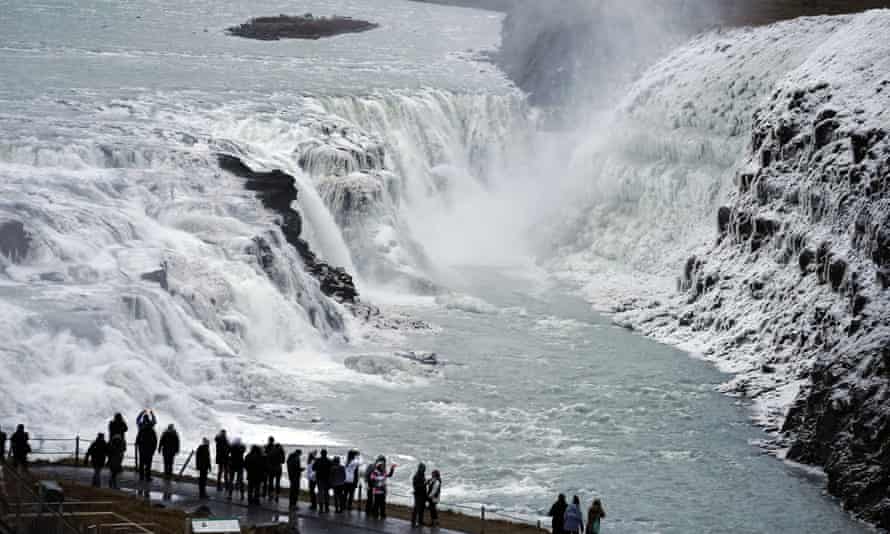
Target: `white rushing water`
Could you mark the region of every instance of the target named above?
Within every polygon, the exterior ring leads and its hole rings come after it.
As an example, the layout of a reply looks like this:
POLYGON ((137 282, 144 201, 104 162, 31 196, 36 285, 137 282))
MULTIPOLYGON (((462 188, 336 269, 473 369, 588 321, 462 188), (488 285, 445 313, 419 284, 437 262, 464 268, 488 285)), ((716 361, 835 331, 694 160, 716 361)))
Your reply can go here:
POLYGON ((115 4, 54 0, 40 4, 0 2, 0 86, 0 351, 0 425, 25 422, 34 436, 90 434, 118 410, 129 415, 151 405, 164 423, 175 421, 191 442, 224 426, 255 441, 272 432, 285 442, 354 444, 370 454, 384 451, 410 463, 426 455, 448 470, 447 500, 501 506, 530 517, 540 513, 556 491, 606 496, 621 532, 761 532, 770 530, 852 532, 859 529, 819 493, 819 487, 748 445, 766 436, 748 426, 745 412, 713 390, 725 377, 683 354, 612 327, 550 276, 582 284, 586 298, 601 306, 621 297, 668 292, 688 253, 713 235, 712 222, 747 140, 751 111, 781 75, 839 23, 808 21, 793 29, 794 47, 768 46, 772 33, 707 34, 652 68, 609 113, 577 111, 595 124, 557 133, 540 128, 538 114, 491 64, 473 59, 496 46, 501 15, 394 0, 314 0, 301 9, 380 21, 381 30, 318 41, 260 43, 227 36, 221 30, 250 16, 288 12, 287 2, 161 4, 149 1, 115 4), (384 317, 424 318, 433 328, 405 331, 359 321, 346 307, 325 297, 279 229, 276 219, 236 176, 219 169, 217 154, 235 155, 256 170, 283 170, 295 178, 304 237, 322 260, 353 273, 365 301, 383 307, 384 317), (432 370, 395 354, 403 350, 436 350, 447 365, 432 370), (271 247, 270 266, 259 244, 271 247))

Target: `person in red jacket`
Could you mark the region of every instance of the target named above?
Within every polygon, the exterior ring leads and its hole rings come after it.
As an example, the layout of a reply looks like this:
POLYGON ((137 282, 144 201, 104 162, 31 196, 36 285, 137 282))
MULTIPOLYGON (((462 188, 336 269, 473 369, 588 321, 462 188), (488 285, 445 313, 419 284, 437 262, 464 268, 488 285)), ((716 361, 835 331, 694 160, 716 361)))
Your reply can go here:
POLYGON ((387 479, 393 476, 397 464, 392 464, 388 473, 386 472, 384 463, 378 462, 370 477, 373 496, 373 516, 380 519, 386 519, 386 513, 387 479))

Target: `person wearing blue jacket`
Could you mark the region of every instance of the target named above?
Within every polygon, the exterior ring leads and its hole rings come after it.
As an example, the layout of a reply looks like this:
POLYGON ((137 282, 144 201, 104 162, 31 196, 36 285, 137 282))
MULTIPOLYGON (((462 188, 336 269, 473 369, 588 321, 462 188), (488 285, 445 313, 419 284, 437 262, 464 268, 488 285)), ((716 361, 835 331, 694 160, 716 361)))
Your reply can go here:
POLYGON ((580 500, 577 495, 573 497, 572 504, 566 508, 563 528, 566 534, 583 534, 584 530, 583 517, 580 500))

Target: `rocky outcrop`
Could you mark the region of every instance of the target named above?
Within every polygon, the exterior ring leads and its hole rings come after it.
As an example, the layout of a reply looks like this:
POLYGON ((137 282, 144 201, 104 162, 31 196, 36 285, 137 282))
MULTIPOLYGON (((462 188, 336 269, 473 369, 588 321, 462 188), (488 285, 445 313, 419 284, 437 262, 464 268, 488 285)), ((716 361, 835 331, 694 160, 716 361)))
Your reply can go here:
POLYGON ((356 33, 375 29, 379 25, 367 21, 338 16, 328 17, 316 17, 311 14, 306 14, 302 16, 294 16, 280 15, 276 17, 262 17, 254 18, 245 23, 226 29, 229 34, 241 37, 260 40, 301 39, 317 39, 347 33, 356 33))
POLYGON ((17 220, 0 222, 0 253, 10 261, 16 263, 24 259, 27 255, 31 247, 31 238, 22 222, 17 220))
MULTIPOLYGON (((351 275, 342 268, 332 266, 320 260, 312 251, 308 243, 301 237, 302 229, 302 217, 292 206, 298 194, 294 178, 281 170, 274 170, 266 172, 254 171, 237 157, 225 154, 218 154, 218 161, 221 168, 235 175, 245 179, 245 188, 255 192, 264 206, 279 216, 279 223, 282 233, 289 244, 295 248, 303 261, 306 271, 319 281, 323 293, 343 302, 351 303, 356 301, 358 293, 351 275)), ((261 266, 272 276, 273 257, 270 245, 262 238, 255 238, 254 249, 261 266)))

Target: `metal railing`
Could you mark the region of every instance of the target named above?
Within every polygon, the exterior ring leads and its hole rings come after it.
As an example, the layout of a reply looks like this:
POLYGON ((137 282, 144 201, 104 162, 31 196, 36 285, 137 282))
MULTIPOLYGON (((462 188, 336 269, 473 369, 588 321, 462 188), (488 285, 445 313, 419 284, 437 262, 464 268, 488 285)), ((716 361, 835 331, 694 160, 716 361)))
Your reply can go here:
POLYGON ((43 496, 32 487, 33 481, 13 467, 6 463, 5 459, 0 458, 0 468, 2 487, 0 494, 0 502, 3 506, 2 514, 5 518, 4 522, 11 531, 16 533, 81 534, 85 532, 64 514, 64 503, 46 503, 43 496), (9 494, 11 489, 14 495, 9 494))
MULTIPOLYGON (((39 437, 31 438, 33 455, 54 458, 73 458, 76 464, 80 465, 89 444, 78 435, 73 438, 52 437, 48 438, 39 437)), ((477 516, 483 521, 495 519, 536 527, 542 530, 546 530, 540 518, 525 517, 501 511, 500 506, 472 505, 439 501, 437 508, 441 511, 449 511, 469 516, 477 516)), ((280 444, 288 451, 300 448, 304 453, 303 462, 310 451, 315 451, 325 448, 329 451, 329 457, 333 457, 336 451, 343 451, 342 458, 350 448, 340 444, 329 445, 319 444, 280 444)), ((175 476, 180 479, 185 475, 193 477, 198 475, 197 470, 189 467, 194 456, 195 449, 181 451, 177 458, 186 457, 184 461, 175 460, 173 464, 175 476)), ((390 490, 387 495, 397 498, 392 503, 411 506, 414 496, 390 490)), ((132 443, 128 443, 125 455, 125 464, 131 461, 134 469, 138 467, 138 457, 135 452, 137 447, 132 443)), ((153 454, 152 471, 159 474, 163 471, 163 460, 159 454, 153 454)), ((359 481, 356 490, 359 502, 364 500, 366 487, 359 481)), ((282 474, 282 488, 290 488, 290 481, 285 468, 282 474)), ((302 477, 300 486, 303 490, 308 488, 308 480, 302 477)), ((208 480, 208 485, 213 485, 215 480, 208 480)))

